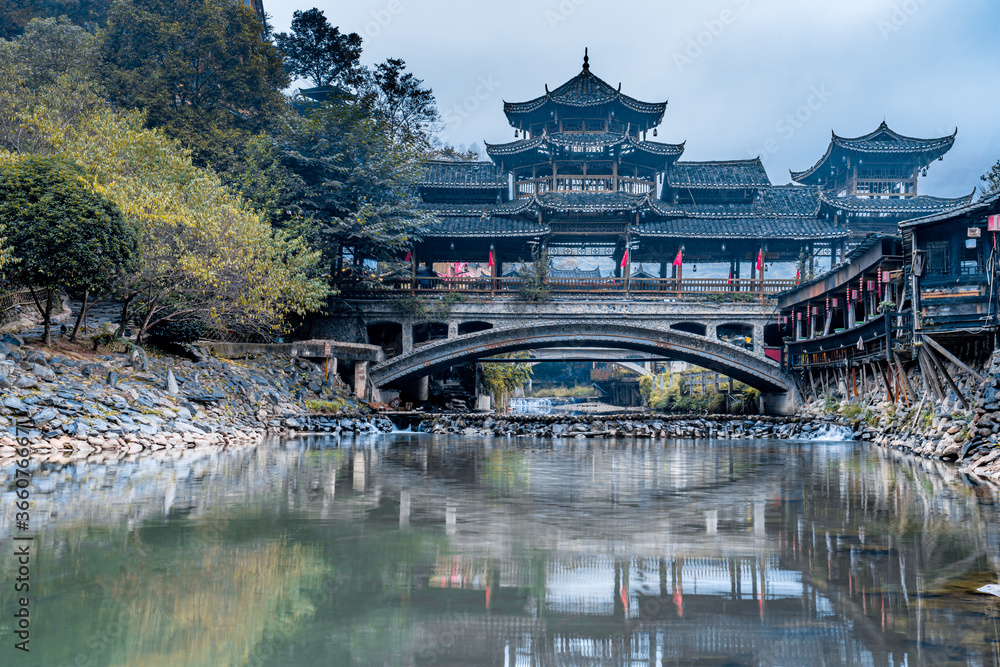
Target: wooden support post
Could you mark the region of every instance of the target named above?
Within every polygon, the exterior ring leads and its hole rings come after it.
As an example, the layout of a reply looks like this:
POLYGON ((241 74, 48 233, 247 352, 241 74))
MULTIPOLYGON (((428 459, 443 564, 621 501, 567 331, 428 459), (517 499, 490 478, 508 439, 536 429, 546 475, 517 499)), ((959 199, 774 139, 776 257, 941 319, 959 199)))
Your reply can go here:
POLYGON ((923 342, 929 345, 936 351, 962 369, 969 373, 980 382, 985 382, 986 378, 979 374, 957 358, 929 336, 925 335, 920 338, 923 342))
POLYGON ((852 385, 851 386, 852 394, 855 398, 858 396, 857 387, 857 375, 856 370, 852 365, 851 370, 851 381, 852 385))
POLYGON ((934 370, 927 358, 926 354, 921 346, 918 350, 918 359, 924 379, 937 400, 943 401, 945 397, 939 383, 937 381, 936 375, 934 370))
POLYGON ((807 371, 807 372, 812 390, 815 398, 819 396, 818 395, 815 382, 811 367, 807 371))
POLYGON ((895 403, 896 402, 896 398, 893 385, 895 383, 891 381, 891 366, 887 363, 884 369, 879 363, 879 368, 887 394, 888 401, 895 403))
MULTIPOLYGON (((951 388, 957 395, 964 408, 968 411, 971 407, 949 373, 944 363, 939 359, 931 348, 925 348, 928 360, 937 367, 940 373, 951 388)), ((927 337, 923 337, 926 342, 927 337)))
POLYGON ((894 361, 899 373, 900 379, 903 385, 905 392, 916 400, 916 393, 909 381, 909 379, 902 364, 897 357, 894 361))

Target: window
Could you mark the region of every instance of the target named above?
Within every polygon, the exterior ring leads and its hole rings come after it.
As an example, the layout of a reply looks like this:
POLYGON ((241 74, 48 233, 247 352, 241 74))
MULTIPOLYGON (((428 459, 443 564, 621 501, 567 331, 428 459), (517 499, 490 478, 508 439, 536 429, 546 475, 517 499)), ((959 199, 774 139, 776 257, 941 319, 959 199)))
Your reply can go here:
POLYGON ((946 276, 951 274, 951 253, 949 241, 936 241, 927 243, 927 255, 925 275, 930 276, 946 276))
POLYGON ((961 276, 977 276, 983 274, 982 250, 982 245, 977 238, 970 238, 965 240, 965 245, 961 252, 961 276))

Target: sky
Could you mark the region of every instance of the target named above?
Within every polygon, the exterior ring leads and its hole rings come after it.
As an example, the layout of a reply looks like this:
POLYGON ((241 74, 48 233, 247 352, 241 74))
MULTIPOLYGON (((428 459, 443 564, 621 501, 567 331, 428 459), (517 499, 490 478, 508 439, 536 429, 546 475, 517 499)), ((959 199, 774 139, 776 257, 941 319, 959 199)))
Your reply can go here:
POLYGON ((514 135, 503 114, 503 101, 525 101, 543 95, 546 83, 552 90, 580 72, 585 48, 589 48, 592 72, 633 97, 652 102, 669 101, 657 141, 686 144, 684 160, 744 159, 761 156, 773 184, 789 183, 789 170, 806 170, 823 156, 833 131, 848 138, 870 133, 884 120, 896 131, 909 136, 936 137, 959 131, 954 149, 920 182, 920 193, 951 197, 967 194, 980 184, 979 177, 1000 159, 1000 2, 993 0, 527 0, 355 0, 351 2, 263 0, 276 32, 288 30, 293 11, 320 7, 332 24, 363 36, 363 63, 370 65, 390 57, 400 58, 434 91, 443 119, 443 139, 455 146, 514 141, 514 135))

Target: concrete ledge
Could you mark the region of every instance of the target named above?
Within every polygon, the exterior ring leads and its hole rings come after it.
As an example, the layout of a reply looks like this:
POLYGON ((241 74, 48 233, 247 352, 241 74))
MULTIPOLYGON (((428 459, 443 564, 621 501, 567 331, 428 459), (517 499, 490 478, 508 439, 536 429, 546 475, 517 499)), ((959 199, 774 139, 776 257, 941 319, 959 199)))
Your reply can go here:
POLYGON ((381 347, 371 345, 355 343, 348 343, 326 340, 297 341, 291 345, 291 355, 297 357, 311 359, 334 358, 351 361, 381 362, 386 358, 381 347))
POLYGON ((213 342, 205 341, 194 343, 197 347, 210 351, 216 356, 222 358, 236 358, 251 354, 270 354, 283 355, 309 359, 335 358, 340 360, 378 362, 385 359, 383 349, 377 346, 322 340, 312 340, 293 343, 279 344, 213 342))

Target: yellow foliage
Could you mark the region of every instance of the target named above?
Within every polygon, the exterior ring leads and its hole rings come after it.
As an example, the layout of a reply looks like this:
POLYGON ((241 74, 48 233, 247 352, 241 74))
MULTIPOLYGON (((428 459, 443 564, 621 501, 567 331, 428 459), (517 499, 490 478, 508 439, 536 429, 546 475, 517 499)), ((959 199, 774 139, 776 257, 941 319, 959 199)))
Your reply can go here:
MULTIPOLYGON (((136 223, 142 238, 143 267, 129 287, 144 298, 146 309, 168 304, 205 319, 269 329, 291 313, 301 314, 320 308, 327 289, 317 274, 319 254, 309 249, 303 241, 271 228, 245 201, 225 187, 214 172, 193 165, 189 153, 159 131, 145 128, 141 112, 115 110, 65 76, 53 86, 38 92, 15 88, 0 97, 0 112, 15 112, 21 133, 17 135, 22 151, 58 153, 82 165, 97 188, 136 223)), ((16 159, 10 152, 0 149, 0 160, 16 159)))

